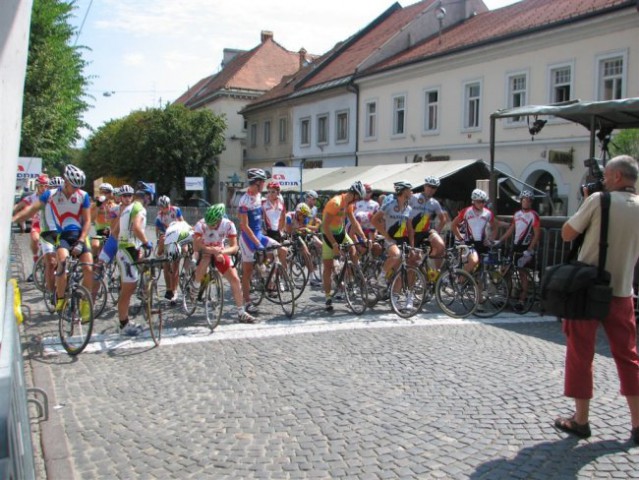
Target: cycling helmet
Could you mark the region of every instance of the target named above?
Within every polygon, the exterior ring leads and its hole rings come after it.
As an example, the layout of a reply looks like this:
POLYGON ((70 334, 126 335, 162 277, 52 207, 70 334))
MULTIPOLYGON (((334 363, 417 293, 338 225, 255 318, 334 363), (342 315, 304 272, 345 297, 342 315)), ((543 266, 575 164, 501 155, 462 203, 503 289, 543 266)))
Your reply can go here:
POLYGON ((101 183, 98 189, 101 191, 106 191, 110 193, 113 193, 114 189, 112 185, 109 183, 101 183))
POLYGON ((64 185, 64 180, 62 177, 56 176, 57 177, 52 177, 49 179, 48 186, 52 188, 56 188, 61 187, 64 185))
POLYGON ((532 191, 526 190, 522 190, 519 196, 520 201, 521 200, 525 198, 532 199, 534 198, 534 195, 532 191))
POLYGON ((72 186, 76 188, 80 188, 84 186, 86 179, 84 172, 76 166, 70 164, 65 167, 63 176, 72 186))
POLYGON ((488 196, 483 190, 479 189, 474 189, 471 194, 471 200, 473 201, 480 200, 486 202, 488 201, 488 196))
POLYGON ((115 187, 113 193, 115 196, 119 196, 121 195, 121 191, 120 187, 115 187))
POLYGON ((306 194, 306 196, 314 199, 318 199, 318 195, 315 191, 311 190, 309 190, 306 194))
POLYGON ((298 204, 295 210, 296 212, 301 213, 306 217, 310 217, 312 212, 311 213, 311 208, 305 203, 301 203, 299 204, 298 204))
POLYGON ((164 208, 166 208, 170 206, 170 199, 168 196, 164 195, 163 195, 158 198, 158 203, 159 207, 164 208))
POLYGON ((436 188, 440 187, 440 180, 436 177, 433 176, 429 176, 425 178, 424 183, 426 186, 430 186, 436 188))
POLYGON ((133 195, 134 193, 134 189, 129 185, 124 185, 119 188, 119 195, 123 196, 126 195, 133 195))
POLYGON ((268 178, 266 173, 264 170, 257 168, 252 168, 248 170, 247 171, 247 177, 249 181, 249 182, 260 181, 260 180, 264 181, 268 178))
POLYGON ((274 190, 280 191, 281 187, 279 183, 274 181, 268 183, 267 188, 269 190, 273 189, 274 190))
POLYGON ((370 184, 364 184, 364 188, 366 193, 372 193, 372 188, 370 184))
POLYGON ((394 188, 396 193, 398 194, 402 192, 403 190, 408 189, 412 189, 412 185, 409 181, 401 180, 403 181, 394 182, 394 188))
POLYGON ((49 182, 49 178, 46 174, 42 174, 37 177, 36 182, 38 185, 47 186, 49 182))
POLYGON ((366 192, 363 183, 360 181, 356 181, 350 186, 349 191, 350 192, 357 194, 360 198, 364 198, 366 192))
POLYGON ((136 187, 135 194, 140 196, 149 195, 152 201, 153 198, 154 192, 154 191, 152 187, 148 184, 142 181, 138 181, 136 185, 136 187))
POLYGON ((217 224, 225 215, 225 206, 222 202, 218 204, 212 205, 206 210, 204 218, 206 224, 210 226, 217 224))

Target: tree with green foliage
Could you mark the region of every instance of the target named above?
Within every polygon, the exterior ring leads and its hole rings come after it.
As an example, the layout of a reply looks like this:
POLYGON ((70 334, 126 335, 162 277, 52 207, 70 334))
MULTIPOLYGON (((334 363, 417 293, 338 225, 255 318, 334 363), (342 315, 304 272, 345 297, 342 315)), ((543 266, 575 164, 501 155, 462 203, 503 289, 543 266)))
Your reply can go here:
POLYGON ((632 156, 634 158, 639 160, 639 129, 626 129, 620 131, 615 135, 610 144, 610 151, 613 156, 624 154, 632 156))
POLYGON ((158 194, 169 193, 174 187, 178 192, 179 196, 183 198, 189 195, 184 189, 184 178, 190 176, 202 176, 211 180, 216 167, 214 158, 224 150, 224 133, 226 129, 225 117, 216 115, 208 109, 190 110, 182 105, 177 104, 159 108, 151 108, 133 112, 125 117, 108 122, 98 129, 87 140, 83 154, 82 166, 89 177, 94 179, 104 176, 114 176, 121 177, 132 183, 138 180, 155 182, 158 194))
POLYGON ((75 31, 68 22, 75 3, 59 0, 34 0, 32 12, 28 55, 23 104, 22 133, 20 151, 20 156, 42 157, 45 166, 52 172, 59 172, 67 157, 75 141, 79 139, 79 128, 83 126, 82 115, 89 105, 84 101, 88 79, 82 74, 86 64, 81 55, 81 48, 71 44, 75 31))

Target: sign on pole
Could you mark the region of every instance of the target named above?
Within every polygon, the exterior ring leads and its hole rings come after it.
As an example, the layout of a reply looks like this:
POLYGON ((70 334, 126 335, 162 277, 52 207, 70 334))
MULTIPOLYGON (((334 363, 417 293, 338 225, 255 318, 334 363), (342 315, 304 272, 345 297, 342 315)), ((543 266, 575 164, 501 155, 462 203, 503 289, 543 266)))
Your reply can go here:
POLYGON ((204 177, 185 177, 185 191, 204 191, 204 177))
POLYGON ((298 167, 272 167, 272 180, 279 183, 283 191, 300 191, 301 187, 301 169, 298 167))
POLYGON ((29 179, 37 178, 42 172, 42 158, 36 157, 19 157, 18 160, 16 188, 24 188, 28 183, 29 179))

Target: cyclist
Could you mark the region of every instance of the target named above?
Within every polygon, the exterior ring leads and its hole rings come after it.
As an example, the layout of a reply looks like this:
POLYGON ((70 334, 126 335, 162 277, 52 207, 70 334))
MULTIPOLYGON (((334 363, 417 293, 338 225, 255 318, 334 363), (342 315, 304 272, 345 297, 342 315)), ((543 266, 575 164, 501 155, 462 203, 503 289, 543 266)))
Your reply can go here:
MULTIPOLYGON (((242 290, 245 302, 245 311, 252 314, 257 312, 257 308, 250 303, 250 281, 252 276, 255 250, 278 245, 280 244, 271 238, 266 236, 262 233, 262 220, 263 214, 261 196, 261 192, 267 179, 266 171, 258 168, 252 168, 247 171, 247 177, 249 184, 246 192, 240 199, 238 206, 238 215, 240 223, 240 246, 243 265, 242 290)), ((286 248, 280 247, 277 252, 280 261, 286 268, 286 248)))
MULTIPOLYGON (((88 244, 88 235, 91 227, 90 208, 90 198, 87 192, 80 189, 85 185, 86 177, 84 172, 74 165, 69 164, 65 168, 63 177, 64 181, 63 187, 53 190, 47 190, 24 211, 19 213, 18 217, 22 216, 26 217, 45 205, 51 208, 57 231, 59 235, 56 253, 58 266, 56 281, 56 311, 60 312, 63 308, 65 303, 64 296, 67 284, 66 265, 66 260, 70 254, 78 257, 83 264, 83 284, 90 293, 93 285, 92 265, 92 256, 88 244)), ((81 302, 80 307, 81 318, 86 319, 90 314, 90 305, 81 302)))
POLYGON ((233 266, 230 256, 235 254, 239 248, 237 240, 237 230, 233 222, 225 217, 225 205, 221 203, 210 206, 206 211, 205 216, 194 226, 195 251, 199 253, 197 266, 194 277, 192 295, 199 296, 200 292, 200 284, 209 267, 211 261, 214 261, 215 267, 230 284, 232 293, 237 308, 238 322, 243 323, 256 323, 256 318, 246 311, 243 302, 242 286, 237 271, 233 266))
POLYGON ((285 224, 285 232, 290 236, 297 233, 307 238, 300 237, 300 245, 303 257, 309 272, 309 276, 311 285, 316 287, 321 285, 320 281, 315 275, 315 269, 307 243, 311 242, 319 252, 323 244, 316 235, 311 235, 315 231, 309 227, 311 218, 311 208, 305 203, 301 203, 296 206, 295 211, 287 213, 285 224))
MULTIPOLYGON (((57 265, 56 254, 56 249, 58 233, 55 220, 51 206, 47 204, 43 204, 40 210, 40 236, 39 240, 41 253, 45 258, 45 280, 46 290, 51 296, 51 301, 55 306, 55 277, 54 273, 57 265)), ((64 178, 58 176, 49 178, 48 189, 54 192, 58 189, 64 187, 64 178)))
POLYGON ((117 222, 112 233, 118 237, 118 249, 115 257, 120 271, 121 289, 117 307, 121 333, 128 336, 137 336, 141 331, 141 326, 129 321, 128 313, 131 297, 135 291, 139 277, 139 270, 134 264, 140 257, 140 246, 148 253, 152 248, 152 244, 147 238, 145 233, 146 221, 146 211, 145 206, 149 193, 149 189, 143 187, 135 191, 130 185, 123 185, 120 189, 121 203, 117 222))
MULTIPOLYGON (((42 174, 37 177, 35 184, 36 188, 35 192, 21 199, 13 208, 13 214, 27 208, 42 195, 48 186, 49 180, 48 176, 46 174, 42 174)), ((32 217, 32 223, 30 233, 30 246, 33 256, 33 263, 37 262, 38 258, 38 254, 40 234, 40 212, 36 211, 32 217)), ((27 277, 27 282, 33 282, 33 275, 32 273, 27 277)))
POLYGON ((305 203, 310 207, 311 211, 311 220, 319 219, 318 216, 318 209, 317 205, 318 195, 314 190, 309 190, 306 194, 305 203))
MULTIPOLYGON (((345 223, 348 218, 354 231, 360 238, 364 238, 364 234, 354 215, 354 203, 365 197, 365 189, 361 181, 355 181, 345 193, 339 194, 330 199, 324 207, 322 224, 323 242, 322 250, 323 270, 323 284, 325 296, 325 307, 328 312, 333 310, 331 291, 331 281, 333 270, 333 258, 340 255, 339 245, 344 244, 353 244, 345 229, 345 223)), ((356 261, 357 257, 354 245, 350 253, 356 261)))
POLYGON ((364 198, 356 203, 354 210, 356 219, 358 220, 365 235, 365 238, 369 240, 374 240, 375 236, 375 228, 370 222, 371 218, 376 214, 380 207, 379 203, 373 200, 372 197, 373 190, 370 184, 364 184, 366 194, 364 198))
MULTIPOLYGON (((521 203, 521 209, 516 212, 513 216, 512 223, 499 240, 500 244, 515 234, 513 240, 513 260, 519 268, 523 268, 534 263, 533 261, 536 247, 541 237, 541 233, 540 218, 538 214, 532 207, 534 196, 533 192, 528 190, 523 190, 520 194, 519 199, 521 203)), ((519 302, 513 307, 517 310, 522 310, 526 299, 526 293, 528 290, 528 275, 521 275, 522 290, 519 302)))
POLYGON ((284 229, 286 213, 286 208, 280 193, 281 187, 278 182, 269 182, 267 186, 267 198, 262 202, 263 216, 266 229, 266 235, 278 242, 282 242, 282 237, 281 233, 284 229))
POLYGON ((442 262, 445 249, 445 244, 440 234, 441 230, 445 226, 449 219, 447 212, 443 210, 440 204, 434 197, 435 192, 440 185, 440 181, 438 177, 429 176, 424 179, 424 183, 423 192, 412 196, 409 203, 411 207, 410 219, 414 234, 410 245, 420 247, 423 243, 428 242, 431 248, 430 256, 437 258, 434 261, 436 267, 440 267, 442 262), (433 229, 432 220, 438 218, 438 227, 433 229))
MULTIPOLYGON (((158 257, 164 254, 164 246, 166 230, 173 222, 182 222, 184 221, 180 207, 171 205, 170 197, 163 195, 158 198, 158 213, 155 222, 156 235, 158 244, 157 249, 158 257)), ((163 269, 166 287, 165 297, 174 305, 178 298, 178 294, 177 290, 179 278, 179 259, 169 263, 164 263, 163 269)))
POLYGON ((465 242, 473 246, 469 253, 466 265, 463 267, 469 272, 473 272, 479 262, 479 254, 486 253, 491 242, 494 238, 497 232, 497 221, 492 211, 485 207, 488 200, 488 196, 482 189, 474 189, 471 194, 471 206, 462 209, 452 222, 451 229, 456 239, 461 242, 465 242))
POLYGON ((110 213, 115 204, 113 197, 114 187, 109 183, 101 183, 98 189, 99 194, 91 208, 91 216, 96 231, 96 235, 103 238, 93 238, 91 242, 91 248, 94 259, 98 257, 101 249, 102 241, 108 237, 110 233, 110 213))
POLYGON ((396 268, 400 262, 400 253, 399 246, 409 243, 409 239, 413 237, 412 225, 409 219, 411 211, 410 202, 412 195, 412 184, 406 180, 393 183, 395 194, 391 201, 386 202, 372 218, 371 223, 385 239, 387 258, 382 268, 387 282, 391 279, 396 268))

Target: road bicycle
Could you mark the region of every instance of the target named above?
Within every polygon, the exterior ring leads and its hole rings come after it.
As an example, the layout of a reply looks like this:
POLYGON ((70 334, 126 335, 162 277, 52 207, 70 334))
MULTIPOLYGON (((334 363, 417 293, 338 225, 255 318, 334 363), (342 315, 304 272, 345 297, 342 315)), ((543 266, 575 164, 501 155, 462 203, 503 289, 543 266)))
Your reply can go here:
POLYGON ((212 258, 207 271, 201 282, 198 292, 193 292, 193 282, 195 270, 195 265, 190 265, 190 257, 185 263, 189 262, 190 266, 188 272, 183 269, 184 275, 181 287, 183 294, 183 308, 188 317, 192 315, 195 311, 199 302, 202 304, 207 322, 212 332, 219 324, 222 314, 224 304, 223 283, 223 277, 217 269, 212 258))
MULTIPOLYGON (((308 267, 307 260, 304 255, 304 244, 308 248, 310 253, 310 242, 305 241, 305 238, 309 238, 312 234, 304 234, 296 232, 292 234, 292 240, 287 255, 287 265, 289 277, 293 283, 295 290, 295 299, 297 300, 304 291, 311 278, 311 272, 308 267)), ((314 262, 311 256, 310 261, 314 262)))
POLYGON ((92 264, 79 261, 77 257, 69 256, 66 261, 64 266, 67 277, 67 283, 64 296, 64 303, 58 314, 58 324, 61 343, 66 352, 70 355, 77 355, 85 349, 90 340, 94 323, 93 303, 91 293, 81 283, 83 276, 81 267, 92 264))
POLYGON ((501 271, 502 262, 501 257, 501 249, 496 245, 491 245, 487 252, 479 255, 480 262, 477 268, 472 274, 479 288, 479 301, 474 314, 479 317, 485 318, 494 316, 504 310, 508 304, 509 300, 509 286, 501 271))
MULTIPOLYGON (((513 256, 504 257, 500 270, 507 283, 509 292, 508 303, 510 309, 519 314, 523 314, 527 313, 533 308, 537 296, 535 277, 535 268, 520 267, 516 265, 517 259, 513 256)), ((533 256, 533 263, 535 259, 533 256)))
POLYGON ((139 270, 139 278, 135 294, 132 298, 132 305, 129 311, 135 315, 142 309, 146 321, 148 325, 151 338, 156 346, 160 344, 162 334, 163 322, 163 300, 158 296, 157 279, 157 273, 169 259, 162 257, 158 258, 146 258, 133 263, 139 270))
POLYGON ((343 292, 348 308, 357 315, 363 314, 370 302, 367 283, 366 279, 359 265, 354 262, 351 253, 351 248, 354 244, 347 243, 339 245, 340 254, 339 257, 334 259, 334 263, 332 279, 332 298, 336 298, 339 294, 343 292))
POLYGON ((280 305, 286 317, 291 318, 295 311, 295 292, 293 284, 289 277, 288 273, 280 261, 278 256, 275 250, 288 245, 285 243, 265 248, 256 251, 254 264, 250 284, 250 293, 251 303, 257 306, 265 298, 269 301, 280 305), (270 255, 266 255, 270 252, 274 253, 270 255))
MULTIPOLYGON (((434 286, 434 293, 436 302, 441 310, 449 316, 457 318, 464 318, 474 313, 478 303, 479 295, 479 289, 471 274, 461 268, 470 251, 470 247, 462 243, 446 249, 441 267, 434 286)), ((428 272, 428 266, 426 266, 427 275, 430 285, 436 276, 428 272)))

